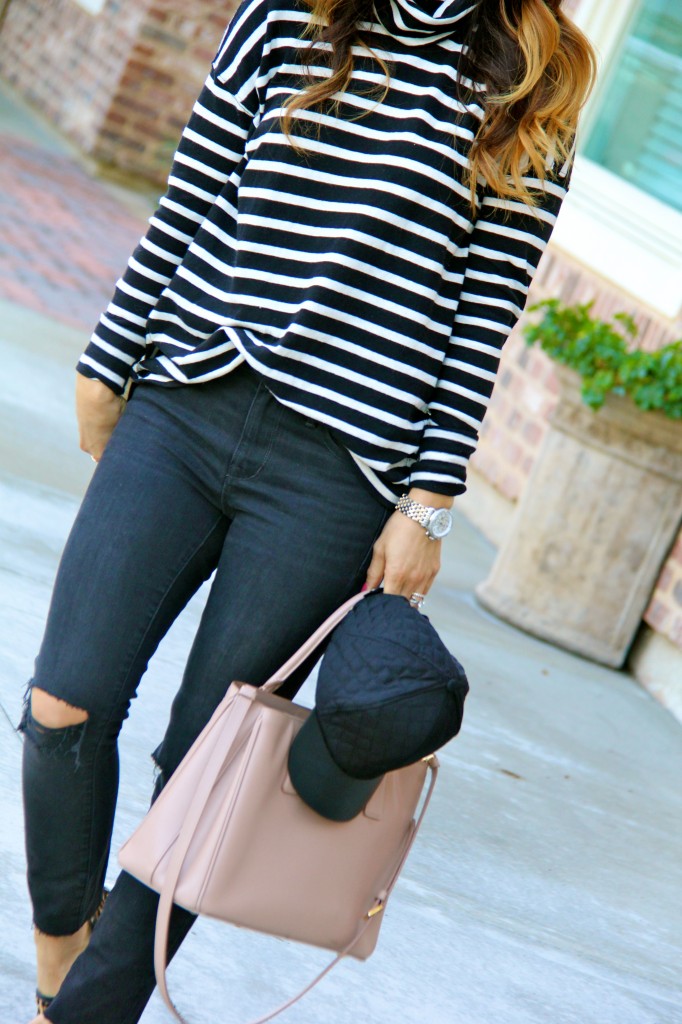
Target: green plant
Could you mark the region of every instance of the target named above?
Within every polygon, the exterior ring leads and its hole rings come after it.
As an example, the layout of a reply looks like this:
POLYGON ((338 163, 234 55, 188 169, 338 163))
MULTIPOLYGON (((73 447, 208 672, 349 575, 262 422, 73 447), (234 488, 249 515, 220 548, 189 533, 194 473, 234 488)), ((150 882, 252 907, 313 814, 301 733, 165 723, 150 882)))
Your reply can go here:
POLYGON ((671 418, 682 419, 682 339, 650 352, 632 347, 637 335, 637 328, 632 318, 626 313, 616 314, 610 322, 591 317, 593 303, 565 305, 558 299, 549 299, 532 306, 531 311, 544 311, 540 319, 525 326, 524 333, 527 344, 538 344, 551 357, 578 372, 583 379, 582 398, 593 410, 599 408, 609 392, 629 395, 638 407, 644 410, 659 410, 671 418))

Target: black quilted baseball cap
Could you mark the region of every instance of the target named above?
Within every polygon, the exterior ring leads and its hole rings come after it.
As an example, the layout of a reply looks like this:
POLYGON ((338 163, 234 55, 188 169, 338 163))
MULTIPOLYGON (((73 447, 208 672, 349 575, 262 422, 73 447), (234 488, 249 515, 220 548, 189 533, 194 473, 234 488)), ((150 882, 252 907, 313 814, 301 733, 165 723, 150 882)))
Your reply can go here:
POLYGON ((436 751, 458 733, 462 721, 464 701, 469 688, 464 669, 446 648, 427 616, 411 606, 406 598, 374 590, 354 606, 334 630, 320 665, 316 694, 316 704, 291 746, 288 764, 291 782, 302 799, 323 817, 346 822, 361 812, 386 773, 404 767, 436 751))

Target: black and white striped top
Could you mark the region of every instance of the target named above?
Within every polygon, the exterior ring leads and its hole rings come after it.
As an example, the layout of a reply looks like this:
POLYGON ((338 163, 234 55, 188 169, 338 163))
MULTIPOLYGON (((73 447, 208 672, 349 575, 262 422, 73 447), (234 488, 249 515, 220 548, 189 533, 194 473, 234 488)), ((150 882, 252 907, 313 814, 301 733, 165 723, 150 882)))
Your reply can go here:
MULTIPOLYGON (((461 174, 482 113, 483 88, 471 82, 466 104, 457 99, 456 78, 464 28, 473 6, 461 0, 375 0, 375 21, 360 23, 366 43, 389 64, 392 82, 380 103, 385 77, 377 61, 360 44, 353 47, 355 67, 349 89, 338 95, 338 110, 308 110, 294 117, 294 134, 306 153, 297 156, 278 126, 283 99, 303 85, 298 55, 310 14, 303 0, 243 0, 229 25, 181 139, 163 197, 97 325, 77 369, 121 392, 129 376, 165 385, 197 383, 221 376, 246 359, 280 402, 328 425, 387 503, 412 485, 447 495, 464 493, 466 470, 495 381, 501 348, 525 305, 529 285, 548 240, 568 184, 567 167, 549 178, 537 210, 484 193, 475 219, 461 174)), ((331 74, 323 62, 311 68, 317 77, 331 74)))

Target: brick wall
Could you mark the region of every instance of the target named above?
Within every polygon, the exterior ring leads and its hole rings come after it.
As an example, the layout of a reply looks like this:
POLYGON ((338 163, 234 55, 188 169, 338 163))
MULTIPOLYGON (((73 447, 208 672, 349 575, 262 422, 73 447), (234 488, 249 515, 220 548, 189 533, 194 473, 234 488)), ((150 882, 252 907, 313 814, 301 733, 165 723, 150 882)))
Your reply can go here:
POLYGON ((197 0, 183 5, 182 0, 151 0, 141 20, 125 66, 105 115, 93 153, 99 160, 116 164, 129 172, 140 174, 165 184, 171 159, 184 126, 236 4, 227 0, 222 5, 212 0, 197 0))
POLYGON ((190 0, 108 0, 100 15, 92 15, 72 0, 11 0, 0 32, 0 75, 54 123, 87 154, 101 162, 164 184, 173 152, 224 31, 235 8, 235 0, 190 0))
MULTIPOLYGON (((498 378, 490 405, 482 426, 480 444, 472 459, 472 466, 509 500, 516 501, 522 492, 545 434, 548 416, 556 401, 558 390, 551 359, 537 348, 527 346, 522 336, 522 327, 527 317, 527 313, 505 346, 498 378)), ((633 315, 639 330, 638 346, 652 350, 682 336, 682 321, 673 324, 644 308, 641 304, 589 270, 550 246, 542 261, 534 282, 529 304, 545 297, 558 297, 569 303, 594 300, 594 312, 607 319, 617 312, 625 311, 633 315)), ((664 566, 643 620, 682 649, 682 531, 664 566)))
POLYGON ((94 16, 72 0, 10 0, 0 34, 0 75, 69 137, 86 153, 92 152, 112 95, 123 72, 145 5, 144 0, 109 0, 102 14, 94 16))

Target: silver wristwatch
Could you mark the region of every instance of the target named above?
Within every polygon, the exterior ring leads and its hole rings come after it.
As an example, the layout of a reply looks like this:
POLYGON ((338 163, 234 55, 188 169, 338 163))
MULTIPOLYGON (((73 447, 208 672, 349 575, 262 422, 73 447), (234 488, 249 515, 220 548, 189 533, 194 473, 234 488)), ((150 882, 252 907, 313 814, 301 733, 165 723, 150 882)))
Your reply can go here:
POLYGON ((445 508, 436 508, 425 506, 409 498, 407 494, 403 494, 396 505, 396 509, 423 526, 430 540, 440 540, 448 534, 452 527, 452 516, 449 510, 445 508))

